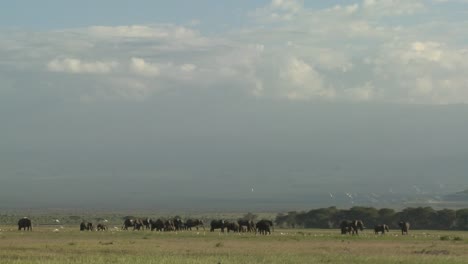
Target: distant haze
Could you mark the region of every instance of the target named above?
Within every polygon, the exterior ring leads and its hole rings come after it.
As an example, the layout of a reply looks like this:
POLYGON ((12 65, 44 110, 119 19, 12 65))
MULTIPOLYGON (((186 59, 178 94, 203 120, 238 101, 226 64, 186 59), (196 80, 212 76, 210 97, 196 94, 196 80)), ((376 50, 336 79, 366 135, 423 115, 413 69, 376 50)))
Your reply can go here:
POLYGON ((197 207, 206 208, 253 207, 279 207, 312 204, 318 195, 328 197, 329 193, 358 192, 380 193, 390 191, 412 193, 414 185, 431 190, 442 185, 449 191, 458 190, 468 183, 465 172, 468 168, 467 152, 468 143, 462 139, 468 134, 468 123, 463 121, 468 114, 466 106, 426 106, 286 103, 251 100, 240 100, 235 103, 216 100, 203 102, 197 99, 164 98, 139 105, 123 105, 111 103, 100 105, 75 105, 62 112, 49 109, 17 115, 3 132, 1 164, 3 178, 0 190, 2 206, 105 207, 197 207))
POLYGON ((0 10, 0 160, 0 209, 59 208, 246 210, 290 210, 326 206, 364 205, 398 207, 406 203, 437 200, 445 194, 468 188, 468 77, 466 1, 405 0, 399 1, 307 1, 291 0, 214 1, 82 1, 71 4, 56 0, 41 2, 13 1, 0 10))

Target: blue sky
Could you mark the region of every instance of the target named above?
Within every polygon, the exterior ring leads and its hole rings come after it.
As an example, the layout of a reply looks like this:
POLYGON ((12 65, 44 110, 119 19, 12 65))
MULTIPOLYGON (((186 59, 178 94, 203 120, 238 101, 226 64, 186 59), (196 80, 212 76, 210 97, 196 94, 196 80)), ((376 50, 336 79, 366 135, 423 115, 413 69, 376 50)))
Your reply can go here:
MULTIPOLYGON (((47 0, 41 1, 20 0, 16 1, 2 1, 2 8, 0 12, 0 25, 4 28, 49 29, 58 29, 89 26, 94 25, 116 25, 139 24, 166 23, 186 24, 193 20, 203 21, 202 27, 207 30, 217 29, 221 25, 231 29, 248 23, 248 12, 265 6, 270 2, 266 0, 247 0, 227 1, 205 0, 194 1, 188 0, 161 1, 141 0, 134 1, 126 0, 103 0, 97 1, 85 0, 81 1, 63 0, 47 0)), ((344 5, 357 3, 359 1, 347 0, 332 0, 328 1, 306 1, 302 4, 308 8, 313 8, 317 9, 331 7, 335 5, 344 5)), ((459 3, 446 4, 449 11, 453 13, 459 13, 459 3)))
POLYGON ((204 26, 208 29, 216 28, 221 24, 227 24, 232 26, 241 24, 250 10, 263 6, 268 1, 219 1, 207 0, 193 1, 187 0, 165 1, 139 1, 119 0, 111 1, 107 0, 95 1, 86 0, 82 1, 55 0, 37 1, 4 1, 0 14, 2 27, 18 27, 48 29, 54 29, 80 27, 95 25, 116 25, 139 24, 166 23, 186 24, 194 20, 204 21, 204 26))

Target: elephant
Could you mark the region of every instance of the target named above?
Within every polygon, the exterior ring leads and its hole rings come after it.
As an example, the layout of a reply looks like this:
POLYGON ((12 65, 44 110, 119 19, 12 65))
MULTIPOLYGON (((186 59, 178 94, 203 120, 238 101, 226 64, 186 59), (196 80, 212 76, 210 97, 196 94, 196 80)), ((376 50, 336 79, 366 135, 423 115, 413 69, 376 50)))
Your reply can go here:
POLYGON ((122 229, 124 230, 128 230, 129 227, 135 227, 135 221, 136 220, 132 219, 127 218, 126 220, 125 218, 122 229))
POLYGON ((400 227, 402 234, 403 235, 408 235, 409 227, 410 229, 410 223, 408 222, 400 221, 398 224, 399 228, 400 227))
POLYGON ((225 227, 226 227, 228 234, 231 231, 236 232, 240 232, 240 225, 236 222, 227 222, 229 223, 225 223, 225 227))
POLYGON ((156 231, 163 231, 164 229, 164 221, 162 219, 158 219, 156 220, 150 220, 151 230, 152 231, 154 231, 156 228, 156 231))
POLYGON ((107 226, 103 224, 99 223, 98 225, 97 223, 96 230, 99 231, 103 231, 107 230, 107 226))
POLYGON ((177 231, 185 230, 186 228, 186 226, 182 219, 178 218, 174 218, 173 221, 176 232, 177 231))
POLYGON ((198 219, 188 219, 185 224, 186 228, 186 229, 191 230, 192 227, 195 227, 198 232, 198 228, 201 227, 205 230, 204 223, 202 220, 198 219))
POLYGON ((359 230, 363 231, 365 227, 364 226, 363 221, 359 220, 347 221, 349 220, 343 220, 340 225, 341 233, 342 234, 350 234, 354 235, 354 234, 358 235, 359 234, 359 230))
POLYGON ((173 220, 171 219, 164 221, 164 231, 176 231, 176 228, 173 220))
POLYGON ((273 222, 269 220, 260 220, 260 221, 256 223, 256 229, 259 233, 264 235, 271 234, 272 231, 274 231, 273 226, 273 222))
POLYGON ((26 217, 24 217, 18 221, 18 230, 25 230, 32 231, 32 223, 30 219, 26 217))
POLYGON ((350 223, 349 221, 345 220, 344 220, 340 223, 340 228, 342 236, 343 235, 352 233, 351 232, 351 227, 349 223, 350 223))
POLYGON ((385 232, 389 232, 389 228, 388 225, 384 224, 379 224, 381 225, 375 225, 374 229, 375 233, 376 234, 380 234, 378 233, 385 234, 385 232))
POLYGON ((215 229, 221 229, 221 233, 222 231, 223 233, 226 226, 226 224, 229 224, 224 220, 212 220, 210 224, 210 232, 214 232, 215 229))
POLYGON ((144 229, 150 229, 151 227, 150 223, 151 219, 149 218, 145 218, 141 220, 143 221, 142 222, 144 229))
POLYGON ((133 230, 143 230, 144 228, 144 226, 143 221, 145 220, 139 219, 135 219, 134 221, 133 230))
POLYGON ((236 222, 239 224, 240 230, 240 231, 245 232, 243 231, 251 232, 255 232, 255 223, 252 221, 241 219, 240 219, 236 222))
POLYGON ((80 224, 80 231, 85 231, 85 230, 89 231, 93 231, 93 224, 90 222, 82 221, 80 224))

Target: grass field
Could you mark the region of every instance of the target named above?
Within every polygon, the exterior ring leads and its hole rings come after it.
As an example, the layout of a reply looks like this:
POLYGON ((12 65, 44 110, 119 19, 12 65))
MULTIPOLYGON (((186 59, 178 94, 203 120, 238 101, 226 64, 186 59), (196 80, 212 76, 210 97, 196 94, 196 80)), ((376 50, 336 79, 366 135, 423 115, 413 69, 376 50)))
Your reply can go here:
POLYGON ((17 231, 14 226, 0 226, 0 263, 148 263, 362 263, 468 263, 468 232, 436 231, 412 231, 409 236, 400 236, 396 230, 384 236, 376 236, 369 229, 359 236, 340 236, 338 230, 283 230, 275 230, 274 235, 264 236, 249 234, 225 234, 196 231, 161 233, 146 231, 122 231, 118 230, 102 232, 79 232, 77 226, 54 227, 36 227, 33 232, 17 231))

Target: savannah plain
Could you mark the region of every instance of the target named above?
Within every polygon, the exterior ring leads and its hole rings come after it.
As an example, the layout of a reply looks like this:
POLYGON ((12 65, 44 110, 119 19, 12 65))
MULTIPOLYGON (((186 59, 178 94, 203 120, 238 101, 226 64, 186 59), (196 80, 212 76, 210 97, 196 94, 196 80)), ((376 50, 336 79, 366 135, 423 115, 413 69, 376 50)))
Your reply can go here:
POLYGON ((381 263, 468 263, 468 232, 458 231, 434 231, 412 230, 408 236, 401 236, 399 230, 394 229, 385 235, 375 235, 369 228, 358 236, 341 236, 338 229, 275 229, 272 235, 265 236, 246 233, 224 233, 199 230, 176 232, 125 231, 113 226, 107 231, 95 232, 86 231, 80 232, 78 226, 36 226, 32 232, 18 231, 16 226, 2 225, 0 233, 0 263, 7 263, 56 264, 63 263, 230 263, 381 263))

